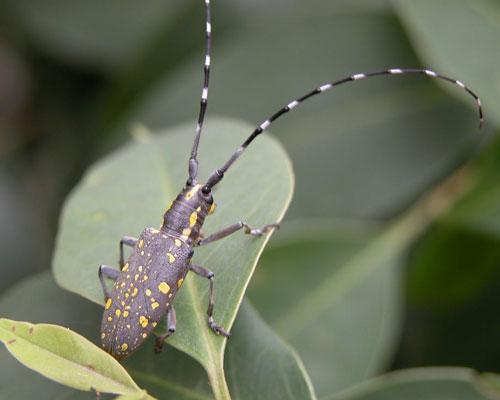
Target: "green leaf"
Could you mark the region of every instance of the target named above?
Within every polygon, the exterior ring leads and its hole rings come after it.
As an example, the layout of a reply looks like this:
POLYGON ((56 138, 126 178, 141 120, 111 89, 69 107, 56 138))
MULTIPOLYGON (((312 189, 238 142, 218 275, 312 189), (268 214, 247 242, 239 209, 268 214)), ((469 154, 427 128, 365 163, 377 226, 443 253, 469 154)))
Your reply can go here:
POLYGON ((300 400, 315 399, 314 390, 302 362, 296 353, 267 326, 249 303, 245 302, 242 306, 234 327, 234 335, 229 342, 226 354, 226 358, 228 366, 227 371, 230 390, 233 399, 249 399, 270 400, 279 399, 300 400))
MULTIPOLYGON (((62 286, 96 302, 102 302, 103 297, 97 275, 98 264, 116 265, 118 241, 124 235, 138 235, 147 226, 159 226, 166 205, 174 198, 185 182, 187 173, 187 159, 192 141, 194 125, 189 124, 170 130, 168 135, 151 136, 142 130, 136 132, 136 137, 141 137, 141 141, 126 146, 91 168, 66 202, 61 220, 54 259, 54 271, 56 279, 62 286)), ((255 227, 281 220, 290 200, 293 184, 290 162, 279 144, 268 136, 263 138, 231 169, 214 195, 220 211, 205 224, 205 232, 210 233, 243 219, 255 227)), ((215 285, 216 295, 215 320, 230 329, 258 258, 270 236, 254 238, 241 232, 221 241, 197 250, 193 262, 213 270, 216 274, 215 285)), ((223 373, 223 354, 226 341, 221 337, 215 335, 207 328, 206 311, 208 285, 206 280, 190 275, 175 302, 178 318, 178 330, 170 342, 175 347, 189 354, 201 363, 207 371, 216 398, 228 398, 227 386, 223 373)), ((240 122, 220 119, 208 122, 200 147, 201 177, 207 176, 213 169, 223 163, 251 131, 251 127, 240 122)))
POLYGON ((292 344, 302 357, 319 395, 334 392, 358 383, 369 377, 381 372, 387 367, 397 347, 402 321, 401 316, 403 301, 401 290, 401 279, 402 255, 418 232, 414 222, 409 222, 410 232, 401 232, 403 225, 376 237, 374 227, 367 224, 359 224, 347 226, 339 221, 298 221, 283 228, 284 233, 264 254, 250 291, 250 297, 272 327, 292 344))
POLYGON ((64 327, 48 324, 33 324, 0 318, 0 339, 11 354, 23 364, 48 378, 77 389, 88 391, 94 389, 100 392, 115 393, 119 394, 137 392, 139 388, 121 365, 111 356, 78 334, 64 327))
POLYGON ((465 82, 479 94, 486 110, 486 114, 496 125, 500 124, 500 114, 498 107, 500 100, 500 74, 497 64, 500 54, 498 43, 500 39, 500 4, 494 0, 423 0, 419 1, 405 0, 395 0, 396 9, 411 37, 417 50, 423 58, 441 71, 445 72, 465 82))
MULTIPOLYGON (((373 79, 346 85, 314 99, 289 113, 272 126, 272 132, 282 141, 291 157, 297 174, 297 189, 289 216, 322 218, 326 216, 385 218, 409 204, 426 187, 446 174, 457 162, 471 142, 480 138, 477 134, 477 120, 472 99, 461 91, 459 100, 450 97, 430 78, 404 76, 373 79)), ((319 84, 343 77, 349 74, 398 66, 420 66, 397 19, 385 13, 337 12, 330 2, 325 2, 314 11, 308 1, 302 6, 274 14, 265 21, 247 20, 231 33, 231 37, 224 36, 225 43, 214 47, 209 111, 238 117, 259 124, 275 110, 319 84)), ((200 78, 200 61, 196 58, 157 82, 153 88, 140 98, 122 123, 123 128, 133 121, 142 121, 151 127, 164 127, 192 117, 197 113, 200 78)))
MULTIPOLYGON (((324 400, 383 400, 394 399, 417 400, 491 400, 497 397, 490 397, 482 387, 484 378, 473 370, 462 368, 421 368, 397 371, 377 378, 346 391, 338 395, 334 395, 324 398, 324 400)), ((492 392, 498 396, 499 392, 492 392)))
MULTIPOLYGON (((310 389, 309 380, 296 354, 265 325, 249 304, 244 304, 238 315, 229 344, 226 365, 228 380, 233 399, 244 399, 243 394, 256 389, 260 394, 260 398, 267 399, 272 393, 279 394, 277 398, 287 398, 288 394, 281 396, 290 389, 302 399, 314 398, 310 389), (265 377, 260 375, 260 370, 250 369, 249 366, 267 370, 265 377)), ((69 326, 97 342, 101 309, 95 305, 59 288, 48 274, 40 275, 36 276, 18 285, 0 299, 0 308, 11 317, 38 320, 44 320, 69 326), (33 302, 33 293, 36 293, 36 302, 33 302)), ((125 366, 136 382, 157 398, 174 398, 178 400, 207 400, 212 399, 210 388, 207 384, 207 375, 200 365, 191 358, 167 345, 161 355, 153 354, 153 342, 149 341, 135 354, 125 361, 125 366)), ((40 399, 62 398, 66 399, 80 398, 82 392, 74 391, 32 374, 28 369, 22 367, 10 357, 5 357, 0 348, 0 368, 3 372, 0 376, 0 399, 30 400, 38 393, 43 393, 40 399)))
POLYGON ((43 50, 64 59, 101 69, 113 69, 133 61, 144 50, 144 46, 166 27, 175 23, 186 0, 166 3, 160 0, 150 0, 146 8, 132 0, 109 0, 104 3, 97 0, 75 1, 54 0, 45 2, 34 2, 23 0, 6 0, 3 5, 10 15, 28 35, 30 39, 43 50))

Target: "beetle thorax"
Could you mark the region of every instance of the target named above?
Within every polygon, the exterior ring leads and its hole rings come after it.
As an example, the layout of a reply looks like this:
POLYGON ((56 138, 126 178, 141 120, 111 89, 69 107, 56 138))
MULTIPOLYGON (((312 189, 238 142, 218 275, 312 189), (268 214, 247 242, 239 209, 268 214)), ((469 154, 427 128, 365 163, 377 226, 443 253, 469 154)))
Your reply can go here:
POLYGON ((204 222, 206 216, 214 211, 215 204, 211 195, 204 195, 201 190, 201 185, 197 184, 198 185, 185 187, 182 192, 177 197, 166 211, 161 229, 170 235, 175 236, 189 243, 193 243, 197 241, 199 237, 201 228, 204 222))

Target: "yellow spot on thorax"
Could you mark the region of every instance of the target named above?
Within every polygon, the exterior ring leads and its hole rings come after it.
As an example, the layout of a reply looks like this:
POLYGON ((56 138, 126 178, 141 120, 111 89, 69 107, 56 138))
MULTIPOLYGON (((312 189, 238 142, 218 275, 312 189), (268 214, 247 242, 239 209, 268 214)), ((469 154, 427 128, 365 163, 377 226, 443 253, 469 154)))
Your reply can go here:
POLYGON ((143 252, 145 251, 141 251, 140 254, 142 256, 144 256, 145 253, 143 252))
POLYGON ((198 184, 194 186, 190 191, 186 193, 185 198, 188 200, 190 200, 194 195, 201 187, 201 186, 202 185, 198 184))
POLYGON ((112 317, 110 316, 109 315, 107 319, 109 323, 110 322, 112 321, 112 317))
POLYGON ((177 281, 177 285, 179 289, 182 285, 184 280, 185 279, 181 278, 177 281))
POLYGON ((144 281, 148 280, 148 275, 144 275, 143 280, 144 281))
POLYGON ((134 280, 137 281, 139 277, 139 274, 137 274, 134 276, 134 280))
POLYGON ((126 351, 128 349, 128 345, 127 343, 123 343, 121 346, 121 350, 124 351, 126 351))
POLYGON ((181 240, 177 239, 175 239, 174 242, 176 247, 181 247, 182 243, 181 240))
POLYGON ((213 202, 209 209, 208 214, 210 215, 214 213, 216 208, 216 206, 215 202, 213 202))
POLYGON ((170 286, 165 282, 161 282, 158 286, 159 291, 164 294, 167 294, 170 290, 170 286))
POLYGON ((142 337, 144 340, 147 336, 147 333, 142 333, 142 337))
POLYGON ((101 339, 104 339, 106 335, 104 334, 106 333, 101 333, 101 339))
POLYGON ((108 298, 107 303, 106 301, 105 308, 106 310, 110 308, 112 304, 112 299, 110 298, 108 298))
POLYGON ((184 240, 187 240, 189 237, 191 233, 191 229, 190 228, 186 228, 184 229, 183 229, 181 238, 184 240))
POLYGON ((192 227, 196 224, 198 216, 197 212, 195 211, 193 212, 192 212, 189 219, 190 227, 192 227))
POLYGON ((144 246, 144 241, 142 238, 139 242, 138 247, 141 248, 144 246))
POLYGON ((144 328, 148 326, 149 320, 145 317, 141 315, 139 319, 139 321, 140 325, 144 328))
POLYGON ((143 268, 142 264, 141 266, 138 267, 139 272, 142 272, 143 268))
POLYGON ((152 322, 152 326, 155 327, 157 326, 157 322, 152 322))
POLYGON ((122 270, 124 272, 128 271, 129 265, 127 262, 123 267, 122 270))

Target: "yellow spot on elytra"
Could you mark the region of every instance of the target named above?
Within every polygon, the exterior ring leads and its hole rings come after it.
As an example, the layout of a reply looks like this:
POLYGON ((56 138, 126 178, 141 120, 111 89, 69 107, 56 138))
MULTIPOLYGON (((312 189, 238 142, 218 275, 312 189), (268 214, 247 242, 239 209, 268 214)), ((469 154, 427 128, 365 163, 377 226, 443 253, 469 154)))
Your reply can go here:
POLYGON ((123 267, 122 270, 124 272, 128 271, 129 265, 127 262, 123 267))
POLYGON ((147 295, 145 296, 150 296, 152 292, 151 291, 150 289, 146 289, 145 294, 147 295))
POLYGON ((124 351, 126 351, 128 349, 128 345, 127 343, 123 343, 121 346, 121 350, 124 351))
POLYGON ((129 313, 129 312, 125 310, 123 313, 123 317, 125 318, 128 317, 129 313))
POLYGON ((129 297, 129 293, 126 292, 125 294, 125 298, 128 298, 129 297))
POLYGON ((132 325, 128 324, 126 325, 127 329, 130 329, 132 327, 130 326, 132 325))
POLYGON ((159 308, 159 303, 157 302, 153 302, 151 306, 153 310, 157 308, 158 306, 159 308))
POLYGON ((146 333, 142 333, 142 337, 144 340, 147 336, 147 334, 146 333))
POLYGON ((144 275, 143 280, 144 281, 148 280, 148 275, 144 275))
POLYGON ((131 306, 129 305, 128 304, 125 308, 126 310, 130 310, 131 306))
POLYGON ((170 286, 165 282, 161 282, 158 286, 159 291, 164 294, 167 294, 170 290, 170 286))
POLYGON ((185 279, 181 278, 177 281, 177 285, 179 289, 182 285, 184 280, 185 279))
POLYGON ((154 327, 158 326, 157 325, 157 322, 153 322, 152 325, 154 327))
POLYGON ((104 334, 106 333, 101 333, 101 339, 104 339, 106 335, 104 334))
POLYGON ((125 286, 126 282, 122 282, 120 286, 121 287, 123 288, 125 286))
POLYGON ((109 315, 107 319, 110 323, 112 321, 112 317, 110 316, 109 315))
POLYGON ((209 209, 208 214, 210 215, 214 213, 216 208, 216 206, 215 202, 213 202, 209 209))
POLYGON ((197 212, 195 211, 193 212, 192 212, 189 219, 190 227, 192 227, 196 224, 198 216, 197 212))
POLYGON ((142 272, 143 268, 143 266, 139 266, 138 268, 139 272, 142 272))
POLYGON ((167 255, 168 261, 170 264, 174 263, 176 259, 174 255, 172 253, 168 252, 167 255))
POLYGON ((116 309, 115 313, 118 318, 121 314, 121 310, 120 309, 116 309))
POLYGON ((124 306, 125 306, 125 301, 121 301, 121 305, 124 306))
POLYGON ((142 238, 139 242, 138 247, 141 248, 144 246, 144 241, 142 238))
POLYGON ((180 247, 182 244, 182 243, 179 239, 175 239, 174 242, 176 247, 180 247))
POLYGON ((112 299, 110 298, 108 298, 107 303, 106 301, 105 308, 106 310, 110 308, 112 304, 112 299))
POLYGON ((145 317, 141 315, 139 319, 139 321, 140 325, 144 328, 148 326, 149 320, 145 317))
POLYGON ((132 293, 132 297, 135 297, 137 295, 138 291, 138 290, 135 286, 132 293))
POLYGON ((144 256, 144 251, 141 251, 140 254, 142 256, 144 256))
POLYGON ((155 302, 155 299, 153 298, 150 299, 151 302, 155 302))
POLYGON ((137 281, 139 277, 139 274, 137 274, 134 276, 134 280, 137 281))

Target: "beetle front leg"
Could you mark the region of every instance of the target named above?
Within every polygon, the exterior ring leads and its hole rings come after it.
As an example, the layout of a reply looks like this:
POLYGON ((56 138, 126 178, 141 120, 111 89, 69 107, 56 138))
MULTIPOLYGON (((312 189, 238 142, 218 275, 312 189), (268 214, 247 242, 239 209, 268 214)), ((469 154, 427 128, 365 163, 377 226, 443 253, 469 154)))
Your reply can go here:
POLYGON ((167 330, 164 334, 160 335, 156 335, 156 339, 154 348, 154 352, 158 354, 162 351, 163 347, 164 341, 174 333, 176 329, 176 313, 172 304, 167 310, 166 319, 166 324, 167 330))
POLYGON ((210 329, 218 335, 221 335, 225 337, 229 337, 231 335, 225 329, 215 323, 213 319, 214 299, 214 273, 207 269, 200 266, 190 265, 190 270, 202 277, 209 279, 209 285, 210 283, 209 292, 209 302, 207 312, 207 321, 210 329))
POLYGON ((104 265, 100 265, 99 267, 98 274, 99 278, 102 288, 105 299, 105 301, 110 297, 108 288, 107 287, 105 282, 104 277, 106 277, 115 281, 117 280, 120 274, 120 271, 110 266, 104 265))
POLYGON ((119 262, 120 268, 123 268, 124 264, 124 251, 123 246, 126 245, 133 247, 135 246, 138 240, 139 239, 129 236, 125 236, 120 240, 119 249, 120 255, 119 262))
POLYGON ((279 229, 279 223, 268 224, 260 228, 254 228, 243 221, 239 221, 239 222, 229 226, 207 237, 202 239, 197 242, 197 246, 201 246, 224 238, 244 228, 244 233, 257 237, 261 236, 275 228, 279 229))

